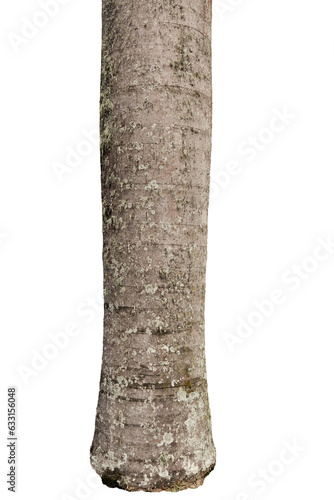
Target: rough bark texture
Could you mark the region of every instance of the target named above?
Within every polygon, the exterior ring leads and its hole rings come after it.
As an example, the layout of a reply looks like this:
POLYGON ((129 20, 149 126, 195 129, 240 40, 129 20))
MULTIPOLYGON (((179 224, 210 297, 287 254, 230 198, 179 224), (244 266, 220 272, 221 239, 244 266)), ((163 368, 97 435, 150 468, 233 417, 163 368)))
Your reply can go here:
POLYGON ((206 377, 204 327, 205 283, 211 137, 211 0, 103 0, 103 27, 101 93, 101 166, 104 246, 103 251, 105 306, 103 358, 95 432, 91 452, 91 463, 106 485, 130 490, 173 491, 199 486, 215 465, 215 451, 212 436, 206 377))

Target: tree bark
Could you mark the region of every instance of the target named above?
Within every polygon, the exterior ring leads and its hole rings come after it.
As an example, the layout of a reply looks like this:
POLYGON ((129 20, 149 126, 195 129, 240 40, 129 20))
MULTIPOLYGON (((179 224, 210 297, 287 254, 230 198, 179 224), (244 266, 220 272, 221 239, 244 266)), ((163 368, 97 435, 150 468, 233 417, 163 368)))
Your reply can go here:
POLYGON ((213 444, 206 375, 204 325, 205 281, 207 250, 207 224, 210 168, 212 103, 211 78, 211 0, 103 0, 103 13, 100 131, 101 135, 101 171, 103 218, 103 251, 105 307, 102 369, 94 438, 91 450, 91 463, 106 485, 133 491, 175 491, 200 485, 215 465, 215 448, 213 444))

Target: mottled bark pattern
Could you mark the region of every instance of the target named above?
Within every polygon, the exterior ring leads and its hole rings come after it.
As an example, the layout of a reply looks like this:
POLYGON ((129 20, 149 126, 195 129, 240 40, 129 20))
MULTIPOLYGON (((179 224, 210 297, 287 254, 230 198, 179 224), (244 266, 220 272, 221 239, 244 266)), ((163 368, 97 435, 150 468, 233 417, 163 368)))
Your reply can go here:
POLYGON ((207 390, 204 335, 204 308, 211 135, 211 0, 103 0, 103 24, 101 98, 101 155, 104 247, 103 251, 105 306, 103 359, 95 433, 91 450, 91 463, 106 485, 130 490, 173 491, 199 486, 216 463, 207 390))

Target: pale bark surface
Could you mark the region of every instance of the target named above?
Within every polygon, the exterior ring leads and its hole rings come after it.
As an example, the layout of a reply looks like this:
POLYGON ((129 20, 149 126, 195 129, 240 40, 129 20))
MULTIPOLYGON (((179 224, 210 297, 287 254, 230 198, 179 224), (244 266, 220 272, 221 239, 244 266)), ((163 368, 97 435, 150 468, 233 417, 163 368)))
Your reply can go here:
POLYGON ((215 451, 212 436, 206 377, 204 330, 204 311, 211 134, 211 0, 103 0, 103 23, 101 101, 101 155, 104 247, 103 251, 105 306, 103 359, 94 439, 91 449, 91 463, 106 485, 131 490, 172 491, 199 486, 215 465, 215 451))

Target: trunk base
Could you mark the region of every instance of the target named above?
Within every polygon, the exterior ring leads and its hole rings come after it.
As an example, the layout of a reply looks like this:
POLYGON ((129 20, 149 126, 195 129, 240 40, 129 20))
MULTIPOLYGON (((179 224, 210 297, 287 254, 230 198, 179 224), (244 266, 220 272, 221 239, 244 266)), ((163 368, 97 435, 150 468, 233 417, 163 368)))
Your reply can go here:
POLYGON ((202 485, 205 479, 215 467, 215 463, 205 471, 197 474, 191 477, 186 478, 173 482, 173 480, 162 480, 153 487, 147 486, 148 487, 126 484, 123 480, 119 469, 115 469, 114 471, 106 470, 101 477, 103 484, 111 488, 116 488, 128 491, 135 491, 158 492, 164 491, 175 492, 181 491, 190 488, 195 489, 202 485))

